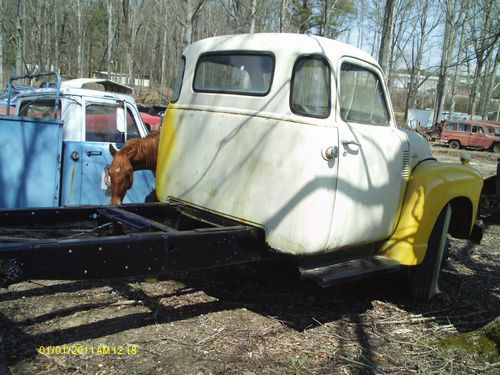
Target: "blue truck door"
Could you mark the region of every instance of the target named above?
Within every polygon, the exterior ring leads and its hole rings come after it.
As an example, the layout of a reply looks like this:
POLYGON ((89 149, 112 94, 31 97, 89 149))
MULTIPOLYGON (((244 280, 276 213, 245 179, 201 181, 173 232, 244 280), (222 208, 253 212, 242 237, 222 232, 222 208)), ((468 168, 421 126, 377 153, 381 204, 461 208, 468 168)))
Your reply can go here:
POLYGON ((20 117, 0 117, 0 208, 49 207, 55 207, 59 205, 61 163, 63 131, 62 130, 63 122, 59 120, 39 119, 20 117))
MULTIPOLYGON (((124 106, 123 102, 94 102, 86 101, 85 106, 85 140, 78 145, 74 142, 65 142, 65 150, 64 154, 65 168, 64 184, 65 188, 62 204, 67 205, 85 204, 100 205, 109 204, 110 200, 109 190, 104 181, 107 167, 112 163, 112 157, 109 151, 109 144, 113 143, 118 148, 122 147, 127 138, 127 132, 131 136, 140 135, 135 122, 129 120, 126 129, 125 125, 124 106)), ((155 180, 153 174, 149 171, 139 171, 134 173, 134 185, 125 195, 124 203, 139 202, 144 202, 146 196, 155 188, 155 180)))

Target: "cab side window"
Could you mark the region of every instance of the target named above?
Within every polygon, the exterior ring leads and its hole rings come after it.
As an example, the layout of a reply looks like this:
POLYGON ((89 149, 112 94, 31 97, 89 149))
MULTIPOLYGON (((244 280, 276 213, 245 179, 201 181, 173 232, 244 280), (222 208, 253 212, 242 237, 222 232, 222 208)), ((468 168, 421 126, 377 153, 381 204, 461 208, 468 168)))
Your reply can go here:
POLYGON ((344 63, 341 65, 340 78, 340 88, 339 97, 341 118, 345 121, 375 125, 388 125, 390 118, 381 80, 374 72, 366 68, 349 63, 344 63))
POLYGON ((484 131, 482 127, 480 126, 472 126, 472 131, 473 133, 477 133, 481 134, 485 132, 484 131))
POLYGON ((458 130, 461 131, 465 132, 469 132, 471 131, 471 127, 470 125, 461 123, 462 124, 458 124, 458 130))
POLYGON ((86 106, 85 122, 86 130, 86 141, 103 142, 116 142, 120 143, 123 142, 123 133, 119 132, 117 128, 117 105, 95 104, 90 104, 86 106))
POLYGON ((136 121, 130 108, 127 107, 127 139, 136 138, 140 138, 140 135, 136 121))
POLYGON ((330 67, 327 61, 318 56, 307 56, 297 60, 294 67, 291 86, 291 90, 290 105, 292 112, 300 115, 321 118, 325 118, 330 115, 331 107, 331 81, 330 67))

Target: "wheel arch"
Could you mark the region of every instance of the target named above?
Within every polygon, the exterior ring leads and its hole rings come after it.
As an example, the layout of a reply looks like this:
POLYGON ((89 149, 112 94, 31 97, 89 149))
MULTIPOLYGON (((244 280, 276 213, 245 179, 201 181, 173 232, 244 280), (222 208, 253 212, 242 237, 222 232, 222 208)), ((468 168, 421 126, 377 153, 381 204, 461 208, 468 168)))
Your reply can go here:
POLYGON ((471 201, 468 197, 458 197, 453 199, 449 202, 451 207, 451 215, 450 224, 448 232, 452 237, 464 239, 469 238, 471 227, 471 222, 473 222, 475 218, 473 216, 473 205, 471 201))
POLYGON ((399 261, 401 265, 415 266, 422 263, 425 257, 431 232, 440 213, 446 205, 450 204, 452 211, 450 222, 449 232, 453 237, 462 238, 469 238, 474 223, 478 208, 480 194, 483 182, 478 172, 471 168, 460 164, 444 163, 433 161, 427 161, 418 165, 412 173, 404 199, 399 220, 393 233, 380 247, 379 253, 399 261))

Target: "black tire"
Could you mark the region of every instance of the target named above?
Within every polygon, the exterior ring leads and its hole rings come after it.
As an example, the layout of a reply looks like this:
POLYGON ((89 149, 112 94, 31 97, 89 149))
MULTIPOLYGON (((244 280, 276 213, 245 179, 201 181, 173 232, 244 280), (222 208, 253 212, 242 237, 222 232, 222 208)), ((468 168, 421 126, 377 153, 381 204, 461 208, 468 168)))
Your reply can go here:
POLYGON ((456 150, 460 149, 460 145, 461 146, 459 141, 455 140, 449 142, 449 146, 451 149, 455 149, 456 150))
POLYGON ((410 271, 410 284, 411 292, 415 299, 422 301, 428 301, 437 294, 439 293, 439 288, 438 283, 439 275, 443 258, 447 244, 447 234, 449 226, 451 214, 451 208, 448 203, 440 213, 435 223, 429 239, 427 251, 423 262, 410 271))
POLYGON ((497 144, 493 145, 492 149, 494 153, 500 153, 500 143, 495 143, 497 144))

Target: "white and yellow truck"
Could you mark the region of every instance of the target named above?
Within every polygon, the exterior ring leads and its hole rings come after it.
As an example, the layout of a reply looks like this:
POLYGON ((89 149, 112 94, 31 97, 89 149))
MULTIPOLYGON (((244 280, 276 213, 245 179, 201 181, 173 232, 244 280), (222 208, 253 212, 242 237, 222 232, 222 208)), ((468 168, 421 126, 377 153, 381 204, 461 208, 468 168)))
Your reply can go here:
MULTIPOLYGON (((438 292, 438 277, 448 233, 456 238, 468 238, 480 232, 475 223, 482 184, 481 176, 469 166, 436 162, 425 139, 415 133, 398 129, 382 71, 376 61, 365 52, 340 42, 316 36, 295 34, 242 34, 210 38, 196 42, 186 48, 182 56, 172 98, 163 120, 156 175, 158 204, 87 208, 85 212, 59 210, 59 220, 67 223, 70 217, 88 218, 89 232, 100 233, 103 226, 107 228, 106 236, 96 237, 87 234, 46 244, 61 257, 57 267, 47 268, 45 273, 26 265, 34 256, 33 246, 43 246, 45 239, 0 243, 0 254, 12 279, 20 279, 22 273, 47 276, 51 270, 60 277, 78 278, 138 274, 218 266, 280 256, 295 263, 302 276, 312 278, 325 286, 403 269, 409 271, 412 291, 417 298, 428 299, 438 292), (74 253, 86 252, 96 257, 92 266, 79 266, 74 253)), ((38 217, 58 217, 51 209, 33 212, 20 211, 0 213, 1 227, 9 226, 7 217, 16 218, 11 226, 25 225, 28 216, 36 228, 38 217)))

